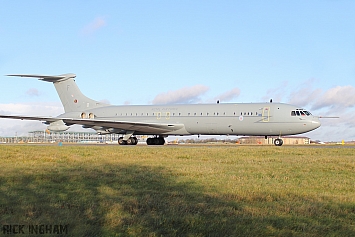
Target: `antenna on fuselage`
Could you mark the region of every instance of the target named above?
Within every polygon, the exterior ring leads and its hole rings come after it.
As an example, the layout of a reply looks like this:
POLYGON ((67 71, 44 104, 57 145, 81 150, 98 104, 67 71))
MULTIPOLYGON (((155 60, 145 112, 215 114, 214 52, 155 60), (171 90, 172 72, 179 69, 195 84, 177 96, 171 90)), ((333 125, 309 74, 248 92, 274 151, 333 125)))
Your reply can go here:
POLYGON ((272 101, 274 100, 270 99, 270 103, 274 102, 272 101))

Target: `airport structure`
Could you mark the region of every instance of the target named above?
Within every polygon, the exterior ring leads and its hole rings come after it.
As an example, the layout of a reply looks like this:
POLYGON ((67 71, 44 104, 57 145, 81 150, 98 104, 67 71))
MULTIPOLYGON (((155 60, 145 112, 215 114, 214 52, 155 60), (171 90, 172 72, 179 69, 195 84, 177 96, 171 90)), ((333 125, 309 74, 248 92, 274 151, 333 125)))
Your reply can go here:
MULTIPOLYGON (((118 144, 118 138, 123 135, 116 134, 112 134, 100 135, 94 132, 56 132, 54 133, 47 130, 45 131, 35 131, 29 132, 28 136, 1 137, 0 138, 0 143, 57 143, 61 142, 66 143, 72 143, 113 144, 118 144)), ((274 140, 278 138, 273 136, 267 137, 267 139, 263 136, 247 136, 238 138, 238 144, 263 145, 274 145, 274 140)), ((302 136, 283 136, 284 144, 291 145, 306 145, 311 144, 310 138, 302 136)), ((148 136, 139 136, 139 142, 145 142, 148 136)), ((177 144, 179 139, 176 139, 173 143, 177 144)))
MULTIPOLYGON (((274 140, 277 139, 278 139, 278 137, 272 136, 270 136, 265 139, 265 137, 263 136, 250 136, 246 137, 243 137, 239 138, 239 143, 242 144, 251 144, 266 145, 270 145, 274 144, 274 140)), ((289 145, 306 145, 311 144, 311 139, 307 137, 301 136, 284 136, 286 137, 282 137, 284 144, 289 145)))
POLYGON ((95 132, 56 132, 54 133, 46 131, 35 131, 29 132, 29 136, 2 137, 0 137, 0 142, 3 143, 54 143, 58 142, 73 143, 117 143, 120 134, 112 134, 100 135, 95 132))

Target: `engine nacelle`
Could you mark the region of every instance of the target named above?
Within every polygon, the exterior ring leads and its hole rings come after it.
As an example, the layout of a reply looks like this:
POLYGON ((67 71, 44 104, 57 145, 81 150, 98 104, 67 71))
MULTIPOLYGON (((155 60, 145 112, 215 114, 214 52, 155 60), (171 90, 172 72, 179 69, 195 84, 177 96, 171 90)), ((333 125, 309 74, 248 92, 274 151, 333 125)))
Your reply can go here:
POLYGON ((69 129, 69 126, 65 125, 65 123, 61 120, 60 120, 50 123, 48 127, 47 128, 49 131, 54 132, 61 132, 65 131, 69 129))

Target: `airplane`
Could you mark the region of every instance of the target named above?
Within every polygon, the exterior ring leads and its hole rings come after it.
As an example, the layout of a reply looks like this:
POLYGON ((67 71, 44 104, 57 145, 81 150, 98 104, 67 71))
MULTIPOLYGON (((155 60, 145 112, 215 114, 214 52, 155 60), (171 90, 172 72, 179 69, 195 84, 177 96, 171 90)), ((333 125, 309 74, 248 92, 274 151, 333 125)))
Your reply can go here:
POLYGON ((308 111, 293 105, 282 103, 259 103, 225 103, 207 104, 181 104, 159 105, 124 105, 116 106, 103 103, 86 97, 79 89, 74 79, 76 75, 72 73, 58 75, 37 75, 15 74, 6 76, 37 78, 42 81, 53 83, 63 105, 65 113, 55 117, 26 116, 10 115, 0 115, 0 118, 44 121, 44 124, 48 125, 47 129, 52 132, 62 132, 67 130, 71 125, 78 124, 85 128, 92 128, 99 134, 121 134, 118 140, 119 145, 134 145, 138 143, 137 135, 146 135, 151 136, 146 141, 147 145, 164 145, 166 137, 172 135, 176 136, 193 135, 215 135, 260 136, 279 136, 274 141, 274 145, 283 146, 282 136, 300 134, 314 130, 321 125, 318 116, 314 116, 308 111))

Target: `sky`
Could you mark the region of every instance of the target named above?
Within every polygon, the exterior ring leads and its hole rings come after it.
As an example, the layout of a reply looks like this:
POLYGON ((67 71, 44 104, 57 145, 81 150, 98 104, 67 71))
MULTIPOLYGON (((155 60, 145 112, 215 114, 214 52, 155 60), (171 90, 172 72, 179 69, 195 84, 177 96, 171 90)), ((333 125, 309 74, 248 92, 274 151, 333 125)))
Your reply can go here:
MULTIPOLYGON (((272 98, 274 102, 290 103, 311 111, 313 115, 341 117, 337 119, 323 118, 321 127, 305 135, 314 140, 329 141, 355 140, 355 0, 315 0, 265 1, 259 0, 237 1, 165 1, 161 0, 143 1, 121 1, 117 0, 95 1, 66 1, 15 0, 2 1, 0 11, 0 114, 44 116, 56 116, 64 112, 57 94, 52 84, 31 78, 6 77, 10 74, 35 74, 56 75, 75 72, 78 86, 84 94, 91 98, 115 105, 205 103, 214 103, 219 100, 223 103, 267 102, 272 98)), ((0 136, 26 135, 29 131, 46 129, 41 122, 0 119, 0 136)))

